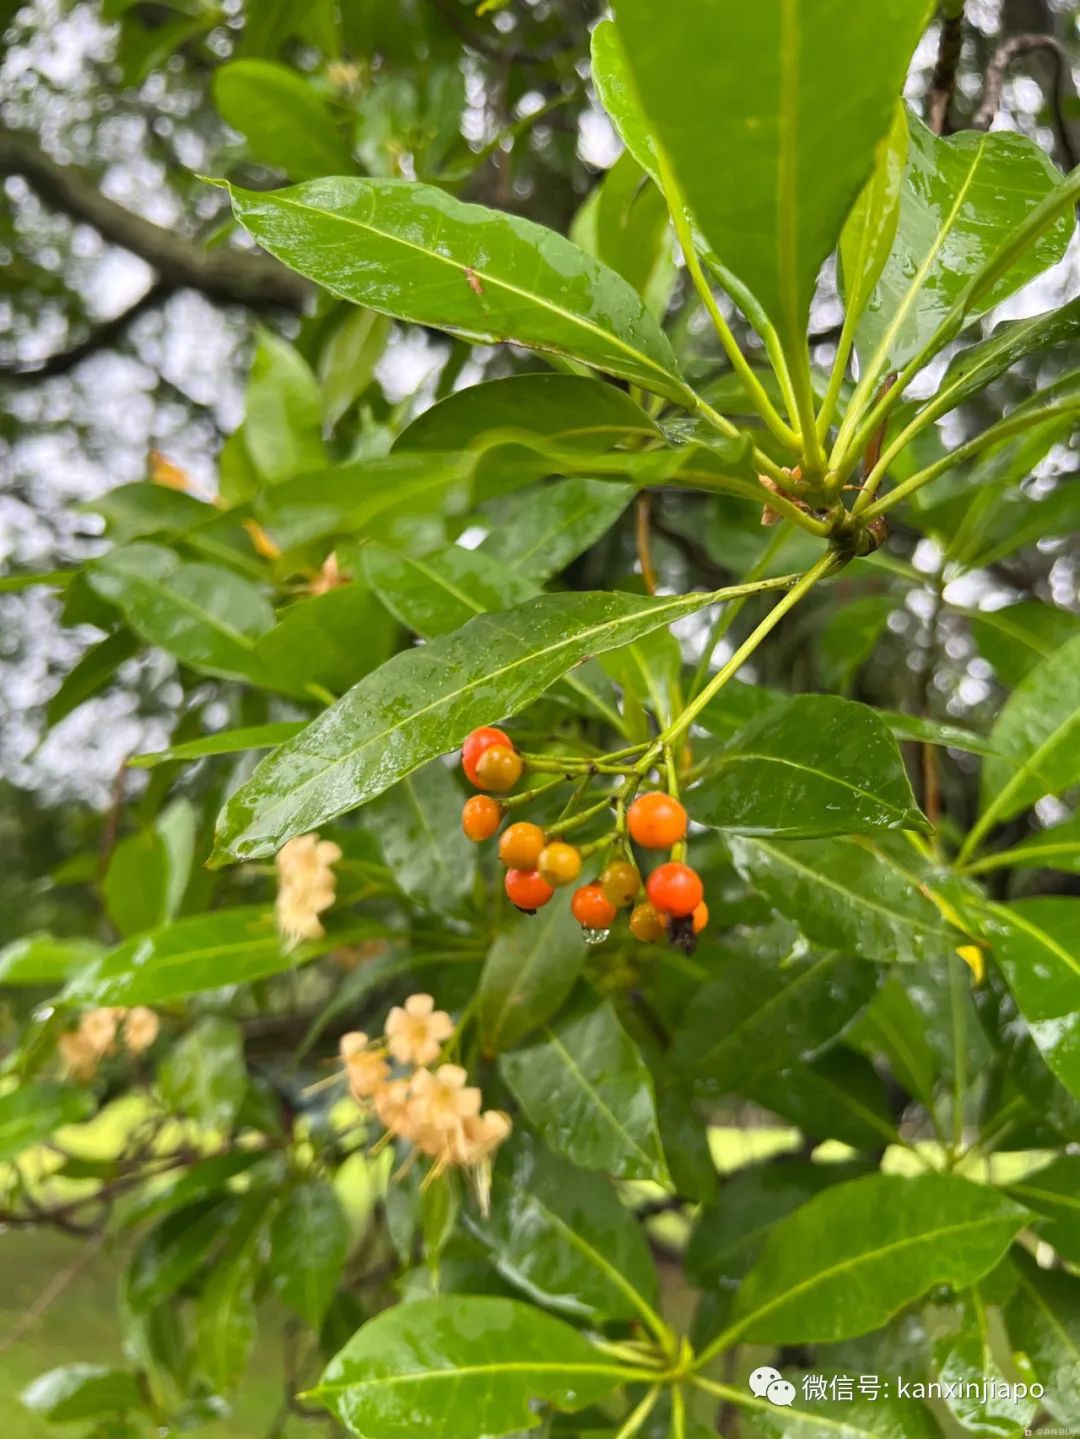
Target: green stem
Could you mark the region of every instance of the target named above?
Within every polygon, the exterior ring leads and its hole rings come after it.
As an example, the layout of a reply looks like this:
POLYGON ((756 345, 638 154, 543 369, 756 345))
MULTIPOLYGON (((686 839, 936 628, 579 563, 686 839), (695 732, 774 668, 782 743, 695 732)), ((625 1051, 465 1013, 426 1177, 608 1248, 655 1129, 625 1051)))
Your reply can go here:
POLYGON ((508 797, 497 800, 503 809, 513 809, 527 804, 543 794, 568 782, 566 775, 561 773, 554 778, 544 783, 508 797))
MULTIPOLYGON (((722 609, 709 635, 696 668, 690 688, 690 699, 694 697, 705 682, 713 655, 720 642, 726 635, 747 601, 743 598, 733 602, 722 609)), ((782 525, 776 527, 771 538, 748 573, 747 579, 752 581, 759 579, 790 536, 791 531, 782 525)))
POLYGON ((684 1391, 681 1384, 676 1384, 672 1390, 672 1404, 670 1434, 670 1439, 685 1439, 686 1431, 686 1411, 684 1391))
POLYGON ((819 442, 823 444, 830 428, 846 375, 854 337, 855 318, 850 309, 846 309, 837 351, 833 364, 828 385, 817 420, 817 431, 819 442))
POLYGON ((777 412, 760 381, 740 349, 703 272, 682 197, 665 156, 660 152, 658 159, 664 194, 689 274, 718 335, 732 368, 743 382, 749 399, 767 428, 782 445, 794 453, 798 452, 800 438, 777 412))
POLYGON ((562 835, 584 825, 597 814, 605 810, 610 809, 615 796, 609 793, 605 795, 603 799, 568 819, 555 821, 552 825, 545 827, 545 834, 550 835, 562 835))
POLYGON ((638 773, 645 773, 665 747, 672 744, 688 730, 698 716, 752 654, 784 616, 822 579, 842 567, 844 559, 830 549, 804 574, 774 606, 706 686, 662 732, 635 767, 638 773))
POLYGON ((659 1400, 662 1390, 659 1385, 655 1385, 631 1414, 615 1436, 615 1439, 629 1439, 638 1434, 659 1400))
POLYGON ((805 339, 801 339, 790 357, 793 361, 791 375, 799 427, 803 444, 803 479, 812 484, 818 484, 824 475, 826 468, 825 455, 818 434, 809 354, 805 339))

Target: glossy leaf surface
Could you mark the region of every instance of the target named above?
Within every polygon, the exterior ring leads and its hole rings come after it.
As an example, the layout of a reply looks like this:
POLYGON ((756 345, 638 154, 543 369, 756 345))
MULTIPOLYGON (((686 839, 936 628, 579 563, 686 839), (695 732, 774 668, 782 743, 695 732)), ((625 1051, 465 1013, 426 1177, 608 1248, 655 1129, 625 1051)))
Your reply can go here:
POLYGON ((254 158, 299 180, 326 174, 349 173, 354 167, 348 148, 338 132, 329 106, 317 93, 312 83, 286 66, 267 60, 244 58, 231 61, 216 71, 213 86, 216 105, 226 123, 246 137, 254 158))
POLYGON ((419 905, 441 912, 454 911, 472 890, 476 866, 476 849, 460 830, 461 792, 447 767, 439 761, 433 761, 408 776, 374 802, 367 819, 379 841, 384 859, 399 888, 419 905))
POLYGON ((519 217, 462 203, 436 188, 402 181, 340 178, 318 180, 265 194, 229 187, 235 214, 261 245, 284 262, 341 297, 395 317, 435 326, 476 339, 503 340, 569 355, 680 401, 686 395, 669 342, 627 282, 558 234, 519 217))
POLYGON ((1076 1383, 1080 1369, 1080 1287, 1074 1275, 1041 1269, 1029 1256, 1016 1249, 1012 1258, 1018 1277, 1018 1287, 1006 1310, 1007 1327, 1013 1346, 1028 1355, 1038 1379, 1047 1389, 1041 1403, 1058 1423, 1072 1426, 1080 1425, 1080 1386, 1076 1383))
POLYGON ((282 1298, 310 1327, 318 1329, 341 1278, 349 1245, 349 1224, 334 1188, 324 1180, 312 1179, 299 1184, 288 1193, 274 1216, 270 1231, 270 1271, 275 1287, 282 1298))
POLYGON ((393 615, 408 628, 426 639, 453 632, 478 614, 504 609, 523 602, 537 593, 536 581, 481 550, 470 550, 454 545, 420 555, 396 551, 372 542, 363 548, 367 581, 393 615))
POLYGON ((512 1300, 449 1295, 441 1300, 399 1305, 370 1320, 329 1363, 311 1397, 328 1407, 352 1432, 367 1439, 414 1439, 418 1416, 436 1414, 441 1439, 475 1439, 478 1434, 497 1436, 534 1427, 533 1401, 542 1400, 563 1411, 581 1409, 609 1392, 618 1382, 619 1369, 564 1322, 512 1300))
POLYGON ((23 1150, 53 1136, 58 1128, 84 1120, 94 1109, 92 1094, 83 1089, 43 1081, 24 1084, 0 1097, 0 1162, 16 1158, 23 1150))
POLYGON ((519 916, 508 930, 496 937, 489 951, 480 980, 479 1021, 483 1050, 491 1056, 511 1048, 554 1013, 575 986, 587 956, 581 928, 571 914, 568 905, 552 902, 533 916, 519 916))
POLYGON ((507 523, 509 514, 499 518, 482 544, 482 551, 508 567, 539 582, 550 578, 598 540, 616 522, 634 495, 634 487, 587 479, 566 479, 514 497, 512 523, 507 523))

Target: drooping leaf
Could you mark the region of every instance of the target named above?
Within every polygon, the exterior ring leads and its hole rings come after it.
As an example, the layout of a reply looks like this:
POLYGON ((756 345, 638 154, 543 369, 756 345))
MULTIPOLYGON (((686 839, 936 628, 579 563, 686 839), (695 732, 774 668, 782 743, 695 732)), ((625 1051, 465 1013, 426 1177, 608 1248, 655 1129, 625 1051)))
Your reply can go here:
POLYGON ((348 930, 287 950, 279 937, 272 912, 260 907, 243 907, 190 916, 126 941, 74 975, 61 997, 73 1005, 107 1005, 158 1004, 222 986, 245 983, 293 968, 354 937, 368 938, 384 933, 383 927, 372 919, 354 921, 348 930))
POLYGON ((993 1268, 1028 1217, 1027 1211, 994 1191, 954 1175, 930 1174, 910 1178, 876 1174, 826 1189, 776 1225, 741 1284, 733 1306, 728 1336, 747 1342, 798 1343, 829 1342, 863 1333, 883 1325, 892 1314, 937 1284, 969 1285, 993 1268))
POLYGON ((574 987, 584 964, 586 953, 580 925, 574 920, 567 905, 551 903, 535 915, 518 917, 510 929, 496 937, 487 955, 480 982, 479 1021, 483 1047, 492 1056, 512 1047, 555 1012, 574 987))
POLYGON ((456 747, 475 726, 515 713, 585 657, 619 646, 702 606, 702 595, 653 600, 619 593, 544 595, 503 613, 478 616, 457 632, 399 654, 360 683, 287 744, 262 761, 251 778, 229 801, 219 823, 216 858, 251 858, 274 852, 284 840, 369 801, 427 761, 456 747))
POLYGON ((438 1300, 419 1301, 389 1309, 363 1326, 328 1365, 311 1397, 329 1408, 349 1430, 368 1439, 415 1439, 418 1418, 430 1416, 442 1439, 475 1439, 478 1434, 497 1436, 530 1428, 536 1423, 533 1405, 539 1399, 561 1410, 578 1410, 601 1398, 620 1382, 620 1368, 562 1321, 523 1304, 505 1299, 450 1295, 438 1300))
POLYGON ((274 747, 295 736, 304 726, 303 721, 282 721, 221 731, 189 741, 183 741, 164 750, 132 756, 127 762, 132 767, 149 768, 179 760, 196 759, 274 747))
POLYGON ((305 1180, 289 1191, 275 1215, 271 1226, 269 1270, 276 1289, 286 1303, 312 1328, 318 1329, 340 1280, 349 1246, 349 1224, 334 1188, 323 1179, 305 1180))
POLYGON ((615 523, 633 497, 634 487, 587 479, 566 479, 514 497, 511 510, 507 502, 494 508, 495 523, 480 549, 506 566, 539 582, 550 578, 599 539, 615 523))
POLYGON ((1072 1427, 1080 1424, 1080 1284, 1075 1276, 1062 1271, 1043 1270, 1018 1247, 1013 1252, 1013 1262, 1018 1278, 1018 1287, 1006 1310, 1007 1327, 1013 1347, 1027 1355, 1045 1392, 1040 1402, 1057 1422, 1072 1427))
POLYGON ((925 828, 898 747, 880 717, 870 708, 835 696, 802 695, 767 713, 741 731, 712 762, 708 779, 694 791, 694 817, 701 823, 736 833, 799 839, 877 829, 925 828))
POLYGON ((24 1084, 0 1097, 0 1163, 16 1158, 26 1149, 53 1136, 58 1128, 84 1120, 94 1109, 93 1096, 85 1090, 42 1081, 24 1084))
POLYGON ((1048 1066, 1074 1095, 1080 1097, 1080 901, 1068 898, 1047 897, 1020 900, 1010 904, 991 904, 985 910, 994 961, 1003 973, 1035 1043, 1048 1066))
POLYGON ((778 841, 734 836, 729 843, 736 866, 779 912, 796 922, 812 943, 882 961, 920 962, 930 955, 951 952, 957 941, 938 909, 925 895, 919 875, 908 871, 880 847, 857 839, 778 841))
POLYGON ((46 720, 51 728, 107 685, 120 665, 133 656, 138 650, 138 639, 125 628, 118 630, 87 650, 68 672, 46 706, 46 720))
POLYGON ((372 542, 363 551, 367 581, 385 605, 406 627, 426 639, 453 632, 478 614, 507 608, 533 597, 538 587, 533 579, 484 552, 452 545, 420 556, 397 551, 372 542))
POLYGON ((461 831, 461 792, 446 767, 436 759, 411 774, 373 802, 369 822, 381 845, 383 857, 399 888, 417 904, 441 912, 457 910, 472 889, 476 868, 476 849, 461 831))
POLYGON ((312 683, 336 693, 342 692, 388 659, 393 650, 396 631, 375 596, 358 584, 351 583, 291 605, 283 613, 274 627, 258 641, 257 656, 279 683, 300 694, 312 683))
MULTIPOLYGON (((898 369, 918 352, 962 294, 979 265, 991 259, 1011 240, 1017 225, 1059 184, 1061 177, 1043 150, 1027 138, 1013 133, 964 131, 944 139, 936 136, 914 115, 909 114, 908 166, 903 186, 898 227, 889 258, 857 331, 860 354, 875 371, 898 369)), ((1062 256, 1072 231, 1072 221, 1066 214, 1020 256, 969 312, 974 315, 991 307, 1062 256)))
POLYGON ((628 283, 559 235, 523 218, 462 203, 435 187, 394 180, 330 178, 272 192, 253 192, 229 186, 235 215, 266 250, 340 297, 401 319, 433 325, 472 339, 503 340, 568 355, 679 401, 689 398, 667 339, 628 283))
POLYGON ((667 1173, 659 1134, 652 1078, 640 1053, 608 1004, 601 1003, 582 1008, 553 1024, 541 1026, 538 1036, 527 1046, 500 1056, 500 1070, 531 1122, 552 1149, 586 1168, 603 1170, 619 1177, 649 1179, 666 1185, 667 1173))
POLYGON ((158 1083, 165 1100, 170 1106, 208 1128, 229 1130, 243 1100, 247 1082, 242 1032, 236 1023, 222 1016, 211 1015, 203 1018, 169 1050, 158 1071, 158 1083))
POLYGON ((246 137, 253 158, 298 180, 329 174, 349 173, 354 167, 349 150, 338 130, 331 109, 310 80, 288 67, 270 60, 243 58, 232 60, 216 69, 213 78, 214 101, 224 121, 246 137))
POLYGON ((980 833, 1020 812, 1045 794, 1059 793, 1080 779, 1080 636, 1076 636, 1034 667, 1009 696, 991 732, 989 742, 994 753, 984 761, 981 789, 983 808, 977 828, 980 833))
POLYGON ((493 1179, 491 1215, 485 1219, 467 1219, 471 1231, 485 1247, 499 1273, 532 1300, 584 1320, 641 1319, 642 1307, 655 1303, 656 1277, 649 1249, 638 1223, 606 1177, 570 1165, 526 1135, 518 1135, 500 1156, 493 1179))
POLYGON ((273 612, 266 597, 256 587, 223 567, 181 560, 172 550, 141 542, 115 549, 92 562, 87 572, 92 589, 121 608, 129 625, 147 642, 157 645, 198 671, 228 678, 259 678, 255 652, 257 638, 273 626, 273 612))
POLYGON ((713 252, 757 298, 790 343, 802 332, 819 266, 838 240, 842 223, 872 167, 875 147, 887 132, 909 59, 926 19, 922 0, 893 0, 870 9, 779 0, 747 7, 720 5, 705 7, 684 0, 665 10, 662 25, 650 0, 617 0, 615 17, 633 81, 656 138, 668 155, 680 187, 713 252), (723 105, 709 109, 705 97, 723 97, 723 105))
POLYGON ((874 993, 878 979, 872 967, 833 951, 818 956, 799 944, 787 953, 757 943, 725 956, 720 978, 698 991, 673 1041, 672 1062, 682 1073, 693 1076, 698 1090, 713 1096, 741 1092, 747 1084, 818 1051, 837 1035, 874 993))

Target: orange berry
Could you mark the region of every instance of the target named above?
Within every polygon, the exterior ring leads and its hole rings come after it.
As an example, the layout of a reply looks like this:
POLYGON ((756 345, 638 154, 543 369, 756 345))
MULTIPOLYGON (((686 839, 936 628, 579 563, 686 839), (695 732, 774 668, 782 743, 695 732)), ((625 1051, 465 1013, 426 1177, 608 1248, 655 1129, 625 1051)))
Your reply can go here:
POLYGON ((665 917, 649 901, 643 901, 635 906, 630 916, 629 927, 635 938, 644 943, 657 943, 666 938, 667 928, 665 917))
POLYGON ((577 847, 563 841, 554 841, 546 845, 539 857, 537 866, 542 876, 554 886, 562 886, 572 883, 580 873, 582 861, 577 847))
POLYGON ((703 899, 703 886, 700 878, 693 869, 683 863, 669 862, 661 865, 650 874, 646 886, 647 896, 659 911, 678 917, 690 916, 703 899))
POLYGON ((709 912, 707 904, 703 900, 694 909, 692 913, 692 918, 693 932, 696 934, 700 933, 707 925, 709 921, 709 912))
POLYGON ((504 884, 506 894, 515 907, 527 913, 531 913, 548 903, 554 894, 554 888, 536 871, 509 869, 506 874, 504 884))
POLYGON ((641 876, 636 866, 627 861, 614 861, 605 868, 600 878, 600 883, 608 900, 618 908, 625 908, 632 904, 636 898, 641 886, 641 876))
POLYGON ((628 829, 633 840, 644 848, 655 849, 669 849, 685 836, 688 822, 686 810, 677 799, 661 792, 653 792, 641 796, 634 800, 627 813, 628 829))
POLYGON ((502 807, 487 795, 475 795, 467 800, 462 811, 462 828, 467 838, 474 842, 479 843, 492 837, 497 830, 502 818, 502 807))
POLYGON ((482 754, 493 745, 513 749, 512 742, 503 731, 492 727, 481 727, 471 732, 462 745, 462 763, 466 776, 470 782, 479 787, 476 770, 477 764, 482 754))
POLYGON ((510 825, 501 836, 498 849, 499 858, 507 868, 530 871, 537 869, 537 862, 545 845, 544 831, 537 825, 527 822, 517 822, 510 825))
POLYGON ((474 782, 478 788, 500 792, 508 791, 516 784, 523 771, 523 759, 514 749, 498 745, 492 745, 483 751, 475 766, 476 776, 474 782))
POLYGON ((594 882, 586 885, 575 891, 571 901, 571 911, 573 916, 583 928, 597 930, 607 930, 616 918, 616 908, 605 895, 599 883, 594 882))

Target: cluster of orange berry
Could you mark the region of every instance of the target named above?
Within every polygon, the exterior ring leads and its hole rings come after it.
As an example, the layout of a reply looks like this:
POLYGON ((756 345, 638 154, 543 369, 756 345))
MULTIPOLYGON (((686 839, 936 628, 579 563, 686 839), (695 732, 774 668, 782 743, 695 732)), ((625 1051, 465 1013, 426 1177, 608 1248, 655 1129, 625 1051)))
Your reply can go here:
MULTIPOLYGON (((573 916, 590 936, 605 935, 622 909, 631 908, 629 928, 641 942, 658 942, 668 937, 680 943, 702 931, 709 919, 700 877, 688 864, 672 860, 652 869, 644 885, 637 866, 623 857, 608 861, 598 880, 577 887, 570 902, 573 916)), ((499 838, 498 854, 506 869, 504 884, 507 897, 521 911, 532 914, 551 900, 556 888, 572 884, 582 872, 582 854, 578 848, 558 838, 550 838, 538 824, 518 820, 508 825, 499 838)), ((468 780, 479 789, 504 793, 518 783, 526 765, 506 733, 491 726, 474 729, 462 746, 462 765, 468 780)), ((655 791, 636 797, 625 812, 628 836, 644 849, 669 850, 684 840, 689 818, 681 802, 666 793, 655 791)), ((505 808, 487 792, 467 799, 461 817, 465 836, 478 843, 494 837, 503 821, 505 808)))

